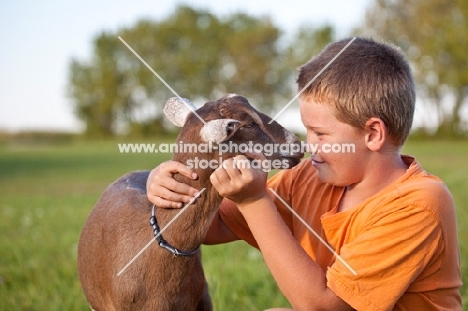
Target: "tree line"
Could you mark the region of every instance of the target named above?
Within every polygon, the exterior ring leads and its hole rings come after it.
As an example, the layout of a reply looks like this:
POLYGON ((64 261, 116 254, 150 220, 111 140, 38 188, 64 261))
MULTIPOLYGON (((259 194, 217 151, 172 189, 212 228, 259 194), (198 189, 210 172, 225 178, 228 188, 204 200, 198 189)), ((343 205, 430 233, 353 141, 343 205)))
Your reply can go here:
MULTIPOLYGON (((153 135, 170 131, 171 127, 164 120, 162 109, 167 99, 175 95, 119 40, 119 36, 181 96, 190 98, 197 106, 228 93, 239 93, 248 98, 255 107, 269 114, 282 108, 296 93, 294 80, 299 66, 316 54, 328 43, 335 40, 335 31, 331 25, 319 26, 303 25, 292 36, 286 37, 283 31, 267 16, 258 17, 240 13, 219 17, 207 11, 180 5, 168 18, 159 21, 149 20, 140 20, 133 26, 112 31, 104 31, 97 35, 93 42, 93 53, 89 59, 70 61, 68 89, 76 115, 86 124, 86 135, 90 137, 109 137, 122 134, 141 136, 153 135)), ((465 129, 461 112, 468 93, 468 77, 466 52, 468 43, 463 36, 468 34, 468 9, 465 1, 445 0, 441 2, 452 2, 450 8, 444 6, 446 15, 440 16, 440 0, 411 1, 399 0, 378 0, 368 9, 366 18, 362 25, 349 34, 370 34, 394 42, 403 48, 412 63, 421 97, 434 99, 425 105, 435 105, 439 112, 440 121, 438 132, 461 134, 465 129), (452 108, 448 110, 443 105, 448 94, 452 94, 452 108), (419 12, 413 21, 412 12, 419 12)))
POLYGON ((400 46, 410 60, 417 84, 417 89, 420 101, 427 111, 434 111, 437 116, 438 122, 432 132, 441 136, 464 136, 468 130, 467 110, 463 121, 463 111, 467 108, 468 90, 468 1, 464 0, 375 0, 366 13, 366 17, 362 27, 358 32, 381 37, 393 42, 400 46))

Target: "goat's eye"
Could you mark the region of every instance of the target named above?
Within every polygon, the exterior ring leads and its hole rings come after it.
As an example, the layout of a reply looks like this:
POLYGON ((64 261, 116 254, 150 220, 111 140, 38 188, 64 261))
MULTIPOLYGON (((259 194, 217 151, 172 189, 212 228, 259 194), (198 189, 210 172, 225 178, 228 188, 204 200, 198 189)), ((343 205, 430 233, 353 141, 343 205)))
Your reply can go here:
POLYGON ((251 122, 247 123, 243 126, 247 128, 251 128, 255 123, 251 122))

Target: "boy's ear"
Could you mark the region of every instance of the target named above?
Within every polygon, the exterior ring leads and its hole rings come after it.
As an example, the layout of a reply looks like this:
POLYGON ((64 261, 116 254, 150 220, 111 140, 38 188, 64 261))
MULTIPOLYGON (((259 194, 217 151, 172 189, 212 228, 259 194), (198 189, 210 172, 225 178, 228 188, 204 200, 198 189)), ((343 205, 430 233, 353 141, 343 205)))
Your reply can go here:
POLYGON ((365 124, 365 132, 366 130, 365 140, 366 144, 371 151, 377 151, 381 150, 384 145, 387 141, 389 137, 388 136, 388 130, 385 124, 380 118, 372 117, 365 124))

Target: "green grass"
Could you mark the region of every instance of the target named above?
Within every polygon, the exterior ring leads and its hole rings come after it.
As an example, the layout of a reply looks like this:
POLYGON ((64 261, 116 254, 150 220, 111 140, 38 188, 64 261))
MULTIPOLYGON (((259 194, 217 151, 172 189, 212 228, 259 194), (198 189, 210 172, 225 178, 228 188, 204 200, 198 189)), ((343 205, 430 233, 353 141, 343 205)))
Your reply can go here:
MULTIPOLYGON (((76 246, 82 226, 88 214, 105 187, 120 176, 132 170, 150 169, 170 156, 159 154, 119 154, 116 142, 98 142, 88 143, 80 142, 70 144, 46 146, 36 145, 2 146, 0 150, 0 228, 2 236, 0 243, 0 310, 89 310, 77 278, 76 265, 76 246)), ((243 242, 237 242, 230 245, 203 247, 205 268, 210 284, 210 289, 216 310, 256 310, 273 305, 287 306, 287 302, 276 287, 259 253, 243 242)))
POLYGON ((410 154, 416 157, 427 171, 439 177, 446 183, 454 198, 456 208, 458 225, 458 233, 460 248, 462 277, 464 285, 461 289, 463 304, 463 310, 468 310, 468 238, 468 200, 468 141, 413 141, 409 140, 402 153, 410 154))
MULTIPOLYGON (((11 145, 4 143, 0 147, 0 310, 89 310, 78 281, 76 270, 76 247, 81 228, 89 212, 101 193, 108 184, 128 171, 151 168, 169 157, 157 154, 119 154, 116 142, 75 142, 57 145, 11 145)), ((203 247, 204 264, 216 310, 260 310, 275 306, 289 306, 277 288, 259 253, 241 241, 227 245, 203 247)), ((464 239, 468 233, 468 142, 411 142, 403 151, 414 154, 427 170, 443 178, 454 195, 457 208, 463 275, 466 283, 468 279, 468 240, 464 239)), ((468 285, 461 290, 464 297, 468 299, 468 285)))

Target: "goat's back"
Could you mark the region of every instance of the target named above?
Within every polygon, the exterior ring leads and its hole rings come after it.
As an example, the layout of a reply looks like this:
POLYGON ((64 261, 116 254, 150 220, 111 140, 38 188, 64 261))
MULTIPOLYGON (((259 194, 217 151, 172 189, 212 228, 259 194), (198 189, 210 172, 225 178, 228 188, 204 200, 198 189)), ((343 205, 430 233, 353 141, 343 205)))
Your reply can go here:
POLYGON ((146 198, 146 182, 149 172, 141 171, 127 174, 108 186, 90 214, 83 228, 78 247, 78 271, 83 290, 92 308, 97 311, 104 310, 201 310, 195 307, 202 294, 204 282, 203 270, 198 256, 182 257, 175 257, 154 242, 119 275, 117 275, 153 237, 153 232, 149 222, 152 204, 146 198))

